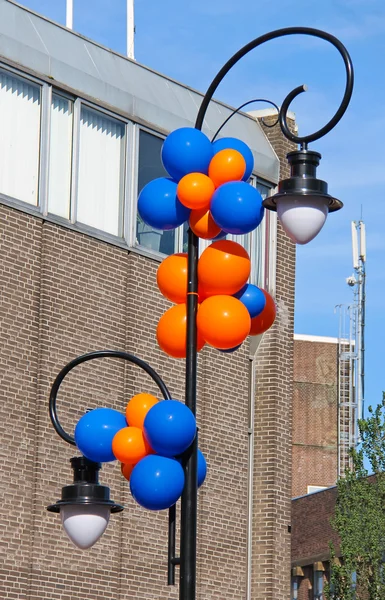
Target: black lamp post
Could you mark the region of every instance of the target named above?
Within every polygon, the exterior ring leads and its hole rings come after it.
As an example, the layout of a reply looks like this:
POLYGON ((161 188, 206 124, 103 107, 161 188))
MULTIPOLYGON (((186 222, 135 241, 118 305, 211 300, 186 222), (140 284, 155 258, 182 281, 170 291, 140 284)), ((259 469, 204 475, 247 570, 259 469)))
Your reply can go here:
MULTIPOLYGON (((276 211, 284 228, 292 239, 299 243, 305 243, 314 237, 322 226, 327 214, 342 207, 342 203, 328 194, 327 183, 316 178, 316 171, 321 155, 308 149, 308 144, 320 138, 330 131, 341 119, 349 104, 353 87, 353 66, 347 50, 337 38, 317 29, 302 27, 291 27, 277 30, 256 38, 241 49, 223 66, 210 85, 202 101, 194 127, 201 130, 209 103, 218 86, 229 71, 241 58, 264 42, 288 35, 301 34, 320 38, 329 42, 338 50, 344 61, 346 72, 346 86, 341 104, 332 119, 322 128, 313 134, 302 137, 293 134, 287 124, 287 113, 292 100, 305 90, 305 86, 296 87, 285 99, 279 111, 279 123, 284 136, 291 141, 299 144, 300 148, 287 156, 291 169, 291 177, 279 183, 278 193, 264 201, 265 208, 276 211), (313 210, 312 217, 298 228, 298 216, 303 208, 313 210), (297 216, 292 220, 293 209, 297 216)), ((185 484, 181 504, 180 558, 175 557, 175 507, 170 508, 169 521, 168 584, 174 584, 174 567, 180 564, 180 583, 179 600, 196 600, 197 488, 197 438, 184 456, 185 484)), ((198 299, 198 286, 197 273, 199 238, 189 229, 188 236, 187 338, 185 389, 185 403, 196 416, 197 368, 197 336, 196 319, 198 299)), ((74 470, 74 484, 63 488, 62 499, 47 509, 57 513, 72 500, 78 506, 104 505, 112 512, 119 512, 123 507, 110 501, 108 488, 98 484, 97 473, 100 465, 83 458, 76 458, 71 460, 74 470)), ((50 415, 55 430, 68 443, 75 445, 75 440, 63 430, 58 420, 56 410, 56 398, 61 382, 69 371, 79 364, 96 358, 111 357, 121 358, 136 364, 151 376, 166 400, 170 395, 162 380, 147 363, 128 353, 116 351, 98 351, 77 358, 64 367, 55 380, 50 394, 50 415)))

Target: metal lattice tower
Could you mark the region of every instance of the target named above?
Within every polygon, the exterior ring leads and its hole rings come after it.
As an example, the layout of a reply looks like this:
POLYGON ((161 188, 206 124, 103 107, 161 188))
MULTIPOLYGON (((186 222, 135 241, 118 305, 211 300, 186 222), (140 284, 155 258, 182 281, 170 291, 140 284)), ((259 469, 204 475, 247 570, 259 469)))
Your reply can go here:
POLYGON ((358 420, 363 417, 364 409, 364 351, 365 305, 365 277, 366 249, 365 226, 362 220, 352 223, 353 275, 347 278, 347 284, 354 290, 354 299, 352 304, 347 306, 343 305, 338 305, 339 313, 338 376, 338 477, 343 477, 346 469, 353 467, 349 451, 359 443, 358 420))

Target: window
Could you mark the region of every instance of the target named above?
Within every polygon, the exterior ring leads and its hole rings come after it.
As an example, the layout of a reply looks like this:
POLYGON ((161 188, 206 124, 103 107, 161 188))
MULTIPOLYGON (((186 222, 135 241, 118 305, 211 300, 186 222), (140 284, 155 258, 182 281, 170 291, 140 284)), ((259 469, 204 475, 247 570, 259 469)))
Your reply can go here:
POLYGON ((0 189, 1 193, 34 206, 38 206, 38 195, 40 136, 41 102, 41 87, 28 79, 19 77, 10 72, 0 70, 0 189))
MULTIPOLYGON (((137 195, 147 183, 156 178, 168 176, 161 162, 161 151, 163 137, 80 98, 71 97, 66 91, 54 88, 50 84, 15 71, 5 65, 0 71, 0 192, 5 203, 22 202, 35 208, 30 211, 36 215, 36 210, 54 221, 56 216, 74 225, 87 226, 93 229, 92 235, 108 234, 120 238, 119 245, 138 246, 154 253, 168 255, 178 252, 187 252, 188 222, 172 231, 159 231, 144 224, 136 211, 137 195), (138 140, 138 152, 131 151, 136 147, 135 136, 138 140), (137 166, 137 179, 128 175, 135 172, 137 166)), ((243 245, 253 259, 250 281, 264 288, 269 268, 269 215, 265 215, 265 219, 256 231, 242 236, 225 236, 243 245)), ((265 198, 271 186, 252 177, 249 182, 258 189, 265 198)), ((203 239, 199 247, 201 252, 212 242, 203 239)))
POLYGON ((298 581, 298 577, 292 577, 291 584, 291 596, 292 600, 298 600, 298 592, 299 586, 298 581))
MULTIPOLYGON (((163 139, 147 132, 148 131, 140 130, 139 135, 138 181, 138 195, 145 186, 149 182, 157 178, 168 176, 161 161, 161 151, 163 139)), ((138 213, 137 218, 137 240, 139 245, 154 251, 169 255, 175 253, 176 230, 164 231, 157 230, 143 223, 138 213)))
POLYGON ((122 216, 124 189, 124 152, 125 124, 89 107, 82 105, 80 114, 79 151, 76 221, 117 236, 122 235, 122 216))
POLYGON ((324 600, 323 590, 323 586, 324 576, 323 570, 318 570, 315 568, 313 572, 313 599, 316 600, 324 600))
POLYGON ((48 197, 48 212, 70 220, 71 178, 72 146, 73 118, 73 102, 55 93, 52 94, 50 121, 50 139, 48 197))

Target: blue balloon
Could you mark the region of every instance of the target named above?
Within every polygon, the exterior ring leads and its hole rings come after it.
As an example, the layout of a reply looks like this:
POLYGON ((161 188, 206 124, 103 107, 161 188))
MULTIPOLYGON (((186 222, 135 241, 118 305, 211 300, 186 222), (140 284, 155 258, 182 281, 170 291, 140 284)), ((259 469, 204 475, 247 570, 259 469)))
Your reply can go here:
POLYGON ((163 230, 171 230, 178 227, 188 220, 191 210, 181 204, 177 197, 177 183, 171 179, 167 178, 159 178, 151 181, 141 190, 138 200, 138 211, 140 216, 146 224, 156 229, 163 230))
POLYGON ((212 242, 221 240, 226 238, 227 234, 228 236, 227 232, 222 231, 214 238, 213 238, 212 242))
POLYGON ((214 153, 212 144, 205 134, 198 129, 185 127, 178 129, 170 133, 163 143, 161 155, 163 166, 172 178, 178 181, 185 175, 193 172, 197 172, 207 174, 209 165, 214 153))
POLYGON ((130 476, 130 486, 131 494, 139 505, 149 510, 161 510, 169 508, 174 505, 182 494, 185 479, 183 469, 179 462, 173 459, 154 455, 148 455, 136 464, 130 476))
MULTIPOLYGON (((206 477, 207 471, 207 463, 205 458, 203 454, 199 448, 197 451, 197 482, 198 488, 202 485, 206 477)), ((180 456, 176 458, 181 465, 183 465, 183 456, 180 456)))
POLYGON ((222 230, 228 233, 239 235, 248 233, 252 231, 259 225, 263 218, 264 210, 262 197, 257 189, 245 182, 229 182, 222 185, 214 192, 211 203, 210 209, 213 219, 222 230))
POLYGON ((240 348, 242 344, 240 344, 232 348, 228 349, 217 349, 221 352, 226 353, 232 353, 234 352, 240 348))
POLYGON ((87 413, 81 417, 76 426, 74 435, 76 444, 81 453, 87 458, 95 462, 108 462, 116 460, 112 450, 112 441, 116 433, 123 428, 128 426, 124 415, 118 411, 108 408, 97 408, 87 413))
POLYGON ((194 415, 188 407, 179 401, 173 400, 164 400, 153 406, 146 415, 144 423, 144 435, 147 441, 155 452, 163 456, 170 457, 174 457, 184 452, 190 446, 194 439, 196 434, 196 421, 194 415))
POLYGON ((236 138, 227 137, 229 138, 221 138, 213 142, 214 155, 220 151, 226 149, 231 149, 236 150, 241 153, 245 160, 246 164, 246 168, 245 173, 243 177, 243 181, 247 181, 252 173, 254 166, 254 160, 252 152, 248 146, 243 141, 236 138))
POLYGON ((247 309, 252 319, 261 313, 265 307, 266 303, 266 298, 261 289, 256 286, 252 284, 246 284, 241 290, 237 292, 234 296, 238 299, 244 304, 247 309))
POLYGON ((198 463, 197 462, 198 480, 198 489, 204 482, 206 477, 207 471, 207 463, 205 458, 202 452, 198 449, 197 457, 198 463))

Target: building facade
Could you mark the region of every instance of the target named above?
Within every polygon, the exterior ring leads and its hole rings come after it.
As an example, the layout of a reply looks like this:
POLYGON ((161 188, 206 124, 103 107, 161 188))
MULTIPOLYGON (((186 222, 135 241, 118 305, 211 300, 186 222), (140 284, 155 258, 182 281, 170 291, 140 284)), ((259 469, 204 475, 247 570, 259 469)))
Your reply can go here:
POLYGON ((292 459, 293 463, 293 497, 302 496, 308 493, 335 485, 338 471, 338 436, 339 432, 338 383, 339 343, 337 338, 333 338, 294 334, 294 370, 292 459))
POLYGON ((338 556, 339 539, 332 527, 330 521, 334 513, 337 496, 337 487, 333 487, 292 500, 292 600, 325 600, 324 585, 329 579, 330 549, 329 545, 332 541, 338 556))
MULTIPOLYGON (((117 464, 104 465, 99 479, 111 487, 112 498, 126 507, 121 515, 112 516, 105 535, 87 553, 74 548, 63 532, 59 518, 47 512, 45 507, 59 498, 61 487, 71 482, 69 462, 75 451, 57 436, 48 417, 48 392, 57 373, 70 359, 94 349, 125 349, 150 363, 159 372, 175 398, 184 399, 184 362, 164 356, 156 345, 155 332, 158 319, 169 306, 156 287, 156 270, 164 255, 185 249, 186 229, 163 233, 147 229, 136 215, 136 194, 148 181, 164 174, 159 154, 163 138, 175 127, 193 126, 201 94, 106 49, 8 0, 0 0, 0 258, 1 308, 0 390, 1 400, 0 507, 1 597, 13 600, 93 600, 98 598, 177 599, 179 588, 166 586, 167 540, 167 513, 149 513, 134 503, 117 464)), ((200 353, 198 368, 198 419, 201 451, 207 456, 208 478, 199 493, 198 553, 198 598, 202 600, 242 599, 263 600, 287 600, 290 592, 291 411, 292 398, 295 248, 280 228, 274 214, 267 214, 256 233, 236 239, 249 250, 253 264, 251 280, 275 295, 278 311, 275 325, 260 340, 253 339, 231 356, 207 347, 200 353)), ((157 392, 147 377, 135 367, 111 358, 78 367, 64 382, 58 398, 59 416, 68 432, 87 409, 102 405, 123 410, 130 396, 141 391, 157 392)), ((229 123, 223 135, 240 137, 252 148, 256 167, 250 182, 268 195, 281 176, 288 175, 283 156, 293 148, 276 127, 265 132, 255 118, 239 113, 229 123)), ((214 101, 207 115, 205 132, 212 136, 232 109, 214 101)))

